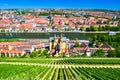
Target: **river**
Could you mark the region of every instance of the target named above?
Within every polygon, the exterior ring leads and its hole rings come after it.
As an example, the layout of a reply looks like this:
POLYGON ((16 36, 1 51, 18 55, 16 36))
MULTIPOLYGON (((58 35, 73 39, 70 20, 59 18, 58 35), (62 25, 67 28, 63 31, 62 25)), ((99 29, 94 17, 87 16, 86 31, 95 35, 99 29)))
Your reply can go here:
MULTIPOLYGON (((62 33, 64 37, 66 37, 70 39, 76 39, 74 38, 83 39, 87 39, 92 37, 96 35, 108 35, 108 33, 84 33, 74 32, 76 33, 70 32, 69 33, 63 32, 45 32, 41 33, 0 33, 0 38, 4 38, 8 39, 11 38, 15 38, 28 39, 49 39, 49 37, 53 37, 55 35, 53 34, 60 35, 62 33)), ((120 35, 120 33, 117 33, 117 35, 120 35)))

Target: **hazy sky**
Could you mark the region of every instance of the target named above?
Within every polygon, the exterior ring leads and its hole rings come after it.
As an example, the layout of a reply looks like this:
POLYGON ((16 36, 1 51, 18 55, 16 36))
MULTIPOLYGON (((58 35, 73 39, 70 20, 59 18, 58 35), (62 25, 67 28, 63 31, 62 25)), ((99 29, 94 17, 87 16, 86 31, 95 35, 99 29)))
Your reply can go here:
POLYGON ((0 8, 87 8, 92 9, 90 8, 95 8, 99 9, 97 8, 104 9, 115 9, 120 10, 120 0, 0 0, 0 8))

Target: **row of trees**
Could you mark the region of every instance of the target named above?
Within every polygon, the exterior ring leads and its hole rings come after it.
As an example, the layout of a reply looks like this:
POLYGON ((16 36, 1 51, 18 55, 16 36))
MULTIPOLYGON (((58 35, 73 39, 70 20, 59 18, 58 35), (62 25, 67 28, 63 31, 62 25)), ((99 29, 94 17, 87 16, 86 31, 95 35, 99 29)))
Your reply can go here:
MULTIPOLYGON (((44 16, 55 15, 69 15, 69 13, 66 13, 54 11, 52 12, 41 12, 37 15, 40 16, 44 16)), ((66 16, 66 17, 67 17, 68 16, 66 16)))
POLYGON ((51 56, 48 54, 48 50, 46 48, 45 50, 33 51, 30 55, 31 58, 39 57, 44 58, 49 58, 51 56))
POLYGON ((92 40, 91 38, 92 42, 94 41, 103 42, 120 42, 120 36, 118 35, 114 36, 104 35, 96 35, 98 36, 93 36, 92 40))
POLYGON ((113 27, 106 25, 108 26, 101 26, 97 27, 95 26, 91 26, 88 28, 86 28, 86 31, 120 31, 120 25, 116 26, 111 26, 113 27))
POLYGON ((114 50, 109 50, 106 55, 105 52, 101 49, 100 49, 98 50, 91 55, 93 57, 120 57, 119 55, 120 53, 118 53, 114 50))
POLYGON ((22 15, 30 13, 30 11, 28 10, 16 10, 14 13, 18 15, 22 15))
POLYGON ((15 38, 7 39, 2 38, 1 40, 0 38, 0 42, 10 42, 21 41, 19 38, 15 38))

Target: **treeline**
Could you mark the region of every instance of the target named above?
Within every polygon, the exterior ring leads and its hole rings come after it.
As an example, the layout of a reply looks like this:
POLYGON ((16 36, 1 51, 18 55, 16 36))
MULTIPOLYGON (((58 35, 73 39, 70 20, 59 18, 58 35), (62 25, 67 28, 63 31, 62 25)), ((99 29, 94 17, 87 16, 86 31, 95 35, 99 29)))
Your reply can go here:
POLYGON ((106 25, 108 26, 101 26, 97 27, 95 26, 91 26, 88 28, 86 28, 86 31, 120 31, 120 25, 116 26, 111 26, 113 27, 106 25))
POLYGON ((43 16, 56 15, 63 15, 63 13, 61 12, 51 12, 53 13, 47 12, 41 12, 37 15, 39 16, 43 16))
MULTIPOLYGON (((116 49, 114 50, 112 50, 108 51, 108 57, 120 57, 120 35, 115 36, 101 35, 97 35, 99 36, 94 36, 91 40, 92 43, 96 44, 100 44, 101 43, 110 45, 114 48, 116 49)), ((101 51, 96 52, 101 55, 100 53, 103 53, 102 49, 101 51)))
POLYGON ((18 15, 22 15, 30 13, 30 11, 28 10, 16 10, 14 13, 18 15))
POLYGON ((42 58, 49 58, 50 56, 47 49, 43 50, 34 51, 28 56, 31 58, 41 57, 42 58))
POLYGON ((95 41, 96 40, 100 42, 120 42, 120 35, 113 36, 105 35, 96 35, 98 36, 94 36, 92 40, 95 41))
POLYGON ((0 42, 10 42, 21 41, 19 38, 15 38, 7 39, 2 38, 1 40, 0 38, 0 42))
POLYGON ((115 48, 119 48, 120 50, 120 35, 113 36, 103 35, 97 35, 99 36, 94 36, 91 42, 94 42, 92 43, 96 42, 100 43, 99 42, 101 43, 108 44, 115 48))

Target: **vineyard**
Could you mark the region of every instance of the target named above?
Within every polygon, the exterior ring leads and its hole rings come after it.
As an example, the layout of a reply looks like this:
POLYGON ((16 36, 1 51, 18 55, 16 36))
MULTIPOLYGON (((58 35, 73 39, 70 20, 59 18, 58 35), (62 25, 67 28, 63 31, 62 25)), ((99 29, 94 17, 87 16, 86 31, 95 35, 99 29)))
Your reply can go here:
POLYGON ((23 59, 16 59, 18 58, 14 59, 15 58, 11 59, 8 59, 10 58, 4 59, 5 58, 1 59, 0 58, 0 62, 21 62, 30 63, 34 63, 49 64, 79 64, 77 65, 84 64, 104 64, 102 65, 107 64, 120 64, 120 59, 118 58, 94 58, 96 59, 88 58, 57 58, 53 59, 55 58, 45 59, 27 59, 21 58, 23 59))
POLYGON ((0 59, 0 80, 119 80, 120 78, 120 68, 119 64, 120 64, 120 59, 86 59, 80 59, 74 58, 76 59, 68 58, 70 59, 65 59, 59 58, 61 59, 0 59), (119 67, 114 68, 112 67, 105 67, 106 65, 117 66, 119 66, 119 67), (101 67, 97 67, 93 65, 98 65, 99 63, 99 66, 103 66, 101 67), (92 65, 92 67, 89 67, 89 65, 92 65), (87 66, 82 66, 84 64, 87 66), (38 65, 39 63, 41 65, 38 65), (13 64, 8 64, 11 63, 13 64), (36 63, 37 65, 35 65, 36 63), (30 65, 31 64, 33 65, 30 65))
POLYGON ((0 80, 41 80, 39 79, 44 80, 88 80, 86 79, 95 80, 119 80, 120 78, 120 68, 91 68, 75 67, 59 67, 37 66, 33 66, 17 65, 12 65, 0 64, 0 80))

